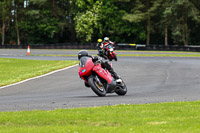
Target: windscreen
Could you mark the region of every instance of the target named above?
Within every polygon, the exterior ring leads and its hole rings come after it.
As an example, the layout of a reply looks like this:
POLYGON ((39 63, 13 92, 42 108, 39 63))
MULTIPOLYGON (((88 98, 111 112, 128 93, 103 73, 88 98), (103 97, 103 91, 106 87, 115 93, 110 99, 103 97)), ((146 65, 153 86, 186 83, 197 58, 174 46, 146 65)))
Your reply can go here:
POLYGON ((89 58, 90 57, 81 57, 79 64, 80 67, 84 67, 86 63, 89 58))

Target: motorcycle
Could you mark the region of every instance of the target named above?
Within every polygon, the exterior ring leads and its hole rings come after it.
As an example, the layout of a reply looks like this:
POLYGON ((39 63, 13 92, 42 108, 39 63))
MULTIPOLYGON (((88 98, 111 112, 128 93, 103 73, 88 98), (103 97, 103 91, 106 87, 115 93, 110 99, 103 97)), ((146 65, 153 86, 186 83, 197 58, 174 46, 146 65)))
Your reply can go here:
POLYGON ((106 51, 105 55, 106 53, 107 58, 111 61, 114 59, 116 62, 117 60, 117 55, 115 51, 114 50, 114 46, 113 48, 112 44, 108 44, 110 45, 105 46, 106 51))
POLYGON ((92 61, 92 58, 88 57, 82 57, 80 60, 78 71, 80 78, 84 80, 85 82, 85 86, 87 87, 91 87, 94 93, 101 97, 106 96, 107 93, 115 93, 119 95, 125 95, 127 92, 127 88, 124 82, 118 83, 116 81, 110 73, 109 71, 102 68, 101 65, 100 59, 95 62, 92 61))

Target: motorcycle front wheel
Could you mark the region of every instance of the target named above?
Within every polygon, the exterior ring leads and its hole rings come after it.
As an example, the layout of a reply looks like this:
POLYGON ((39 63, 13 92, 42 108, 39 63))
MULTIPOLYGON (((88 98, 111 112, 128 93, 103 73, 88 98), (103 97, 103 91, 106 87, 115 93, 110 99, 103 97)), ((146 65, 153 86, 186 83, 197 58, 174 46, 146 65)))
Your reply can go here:
POLYGON ((111 60, 112 62, 112 57, 110 53, 108 51, 107 56, 110 62, 111 60))
POLYGON ((106 91, 103 85, 100 81, 98 77, 99 76, 90 76, 88 79, 88 84, 89 84, 91 88, 94 92, 95 93, 99 96, 102 97, 106 95, 106 91))
POLYGON ((117 61, 117 57, 115 53, 113 53, 113 57, 115 61, 117 61))

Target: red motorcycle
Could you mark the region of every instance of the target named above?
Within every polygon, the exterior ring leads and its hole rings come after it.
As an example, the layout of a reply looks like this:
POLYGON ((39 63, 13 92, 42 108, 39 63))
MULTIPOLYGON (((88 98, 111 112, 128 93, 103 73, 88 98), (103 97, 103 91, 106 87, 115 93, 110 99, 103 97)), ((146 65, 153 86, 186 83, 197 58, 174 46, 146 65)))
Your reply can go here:
POLYGON ((115 51, 114 50, 114 46, 113 48, 112 44, 108 44, 110 45, 105 46, 106 51, 105 55, 106 53, 107 58, 111 61, 114 59, 116 62, 117 60, 117 55, 115 51))
POLYGON ((114 92, 119 95, 125 95, 127 92, 127 88, 124 82, 122 81, 120 84, 115 81, 115 80, 108 70, 103 69, 101 66, 100 60, 98 60, 95 62, 92 61, 92 58, 88 57, 82 57, 80 60, 78 72, 81 79, 83 79, 85 82, 85 86, 87 87, 91 87, 92 90, 99 96, 105 96, 107 92, 108 93, 114 93, 114 92))

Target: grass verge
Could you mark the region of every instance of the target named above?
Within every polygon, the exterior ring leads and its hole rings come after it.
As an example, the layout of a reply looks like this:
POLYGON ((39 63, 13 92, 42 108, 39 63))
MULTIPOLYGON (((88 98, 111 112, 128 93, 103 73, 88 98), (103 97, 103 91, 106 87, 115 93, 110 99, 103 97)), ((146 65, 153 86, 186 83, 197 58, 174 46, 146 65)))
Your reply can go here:
POLYGON ((70 66, 78 63, 78 61, 56 61, 38 60, 30 60, 20 59, 16 59, 0 58, 0 64, 1 62, 0 69, 0 86, 8 85, 9 84, 21 81, 25 79, 41 75, 52 71, 55 70, 70 66))
POLYGON ((131 133, 129 132, 144 133, 144 132, 151 133, 163 132, 174 133, 181 132, 188 133, 195 133, 200 132, 200 100, 195 102, 184 102, 166 103, 152 104, 130 105, 102 106, 104 107, 79 108, 69 109, 60 109, 49 111, 30 111, 8 112, 0 112, 0 133, 22 133, 26 132, 37 133, 71 133, 93 133, 91 132, 100 133, 116 132, 119 133, 131 133))

